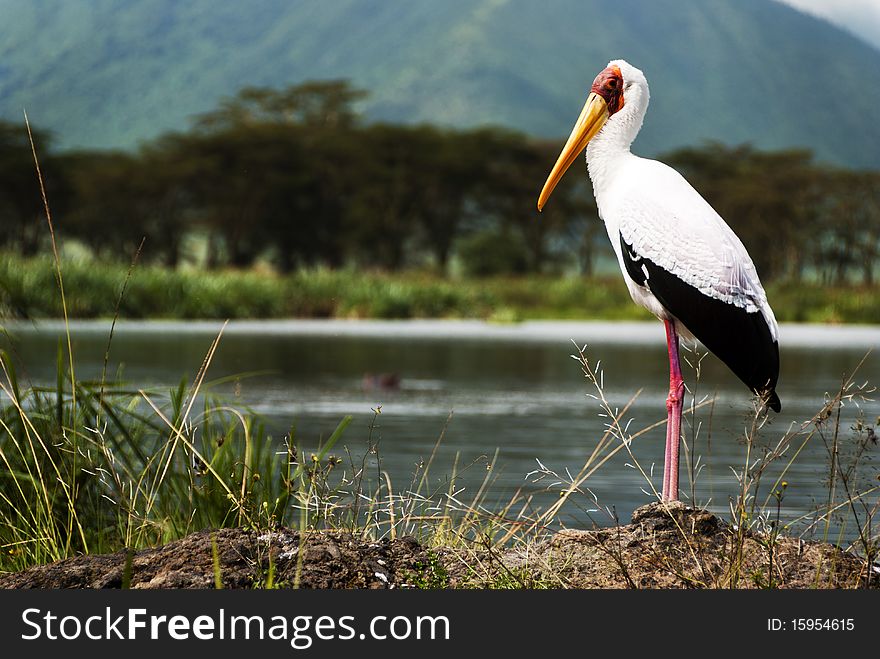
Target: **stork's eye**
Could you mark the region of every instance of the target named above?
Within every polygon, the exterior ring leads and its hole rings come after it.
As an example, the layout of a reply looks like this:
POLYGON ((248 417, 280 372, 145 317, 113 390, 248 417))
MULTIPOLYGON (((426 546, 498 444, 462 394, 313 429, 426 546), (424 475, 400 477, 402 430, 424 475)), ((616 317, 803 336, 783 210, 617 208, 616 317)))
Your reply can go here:
POLYGON ((617 80, 616 78, 612 78, 607 81, 606 86, 610 89, 616 89, 617 87, 617 80))

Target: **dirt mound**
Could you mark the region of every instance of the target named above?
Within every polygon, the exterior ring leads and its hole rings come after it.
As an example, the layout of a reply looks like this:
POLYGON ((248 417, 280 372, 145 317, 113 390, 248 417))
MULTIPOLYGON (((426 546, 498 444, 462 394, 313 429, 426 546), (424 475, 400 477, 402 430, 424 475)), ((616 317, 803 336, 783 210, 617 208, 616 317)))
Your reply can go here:
MULTIPOLYGON (((309 533, 302 538, 298 532, 285 529, 260 532, 242 529, 223 529, 215 531, 201 531, 158 548, 138 551, 131 557, 130 588, 215 588, 215 574, 212 535, 216 542, 220 576, 224 588, 250 588, 267 586, 272 572, 272 583, 278 587, 327 588, 386 588, 395 584, 398 575, 419 572, 424 551, 413 538, 367 542, 343 533, 309 533)), ((12 574, 0 575, 0 588, 122 588, 125 573, 126 553, 122 551, 113 554, 82 556, 12 574)))
POLYGON ((507 575, 508 581, 526 577, 521 585, 533 587, 588 588, 838 588, 877 587, 880 581, 877 567, 865 560, 831 545, 747 532, 741 533, 709 512, 674 502, 669 504, 653 503, 635 510, 630 525, 587 531, 565 530, 532 547, 511 550, 500 556, 494 567, 482 575, 466 575, 457 570, 452 580, 477 587, 507 575))
MULTIPOLYGON (((216 585, 212 536, 216 542, 220 577, 225 588, 265 587, 270 581, 279 587, 330 588, 832 588, 877 587, 880 577, 876 565, 830 545, 746 532, 741 533, 712 514, 680 504, 653 503, 636 510, 629 525, 586 531, 562 531, 542 541, 503 550, 482 547, 428 550, 411 537, 370 542, 349 534, 330 532, 301 533, 286 529, 262 532, 238 529, 199 532, 161 547, 135 552, 130 561, 130 588, 212 588, 216 585)), ((125 580, 126 553, 83 556, 13 574, 0 575, 0 588, 120 588, 125 580)))

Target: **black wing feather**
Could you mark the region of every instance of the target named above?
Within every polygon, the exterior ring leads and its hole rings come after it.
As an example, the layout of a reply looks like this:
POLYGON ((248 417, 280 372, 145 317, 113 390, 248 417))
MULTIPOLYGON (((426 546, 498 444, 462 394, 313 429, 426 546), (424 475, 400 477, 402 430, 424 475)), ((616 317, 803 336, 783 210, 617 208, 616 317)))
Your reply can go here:
POLYGON ((749 313, 744 309, 708 296, 647 258, 638 255, 621 235, 620 239, 626 272, 636 284, 647 287, 659 302, 756 394, 765 398, 769 407, 777 412, 781 411, 781 402, 775 391, 779 372, 779 355, 778 342, 773 339, 768 325, 761 311, 749 313))

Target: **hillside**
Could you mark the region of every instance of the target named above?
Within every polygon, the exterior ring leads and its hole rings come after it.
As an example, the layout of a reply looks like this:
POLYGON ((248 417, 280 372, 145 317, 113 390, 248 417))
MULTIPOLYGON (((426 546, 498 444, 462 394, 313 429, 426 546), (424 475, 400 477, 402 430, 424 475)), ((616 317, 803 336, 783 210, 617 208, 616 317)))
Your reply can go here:
POLYGON ((652 106, 637 147, 648 154, 712 138, 730 143, 751 142, 762 148, 811 146, 822 159, 846 165, 880 167, 880 123, 871 119, 880 105, 880 52, 837 28, 771 0, 553 0, 541 4, 528 0, 323 0, 187 1, 164 0, 65 2, 61 0, 0 0, 0 117, 20 122, 23 106, 36 125, 54 130, 59 147, 131 147, 164 131, 187 128, 191 115, 208 110, 246 84, 280 86, 312 78, 349 78, 372 93, 362 108, 369 119, 438 123, 457 126, 495 123, 554 138, 567 134, 593 76, 609 59, 622 56, 644 70, 652 86, 652 106))

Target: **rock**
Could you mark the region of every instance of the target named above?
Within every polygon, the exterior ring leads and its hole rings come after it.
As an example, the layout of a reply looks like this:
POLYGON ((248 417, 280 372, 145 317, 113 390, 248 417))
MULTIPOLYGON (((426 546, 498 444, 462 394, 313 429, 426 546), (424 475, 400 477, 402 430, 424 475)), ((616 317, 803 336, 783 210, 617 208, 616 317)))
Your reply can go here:
POLYGON ((638 508, 632 513, 631 521, 633 525, 639 525, 648 532, 675 530, 681 529, 693 533, 707 535, 714 533, 720 528, 721 522, 716 516, 703 509, 697 509, 678 501, 670 502, 653 502, 638 508))

